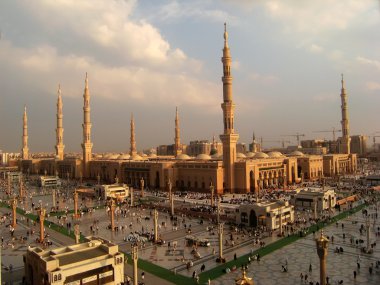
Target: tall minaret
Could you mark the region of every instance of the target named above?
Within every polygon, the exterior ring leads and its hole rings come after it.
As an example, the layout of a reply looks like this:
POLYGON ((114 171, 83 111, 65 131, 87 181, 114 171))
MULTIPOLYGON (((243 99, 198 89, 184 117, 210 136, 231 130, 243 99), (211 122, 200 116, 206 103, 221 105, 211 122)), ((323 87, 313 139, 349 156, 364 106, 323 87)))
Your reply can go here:
POLYGON ((136 148, 135 131, 134 118, 132 113, 131 117, 130 128, 130 156, 136 155, 137 153, 136 148))
POLYGON ((82 142, 83 158, 82 164, 83 170, 82 177, 89 177, 89 161, 91 161, 92 157, 92 150, 93 144, 91 141, 91 127, 92 125, 90 119, 90 95, 88 85, 88 77, 86 72, 85 85, 85 87, 83 96, 84 100, 84 104, 83 108, 84 114, 84 120, 82 125, 83 129, 83 144, 82 142))
POLYGON ((223 111, 224 129, 224 134, 220 135, 220 138, 223 144, 223 156, 224 178, 224 192, 234 192, 235 180, 234 166, 236 159, 236 144, 238 140, 239 135, 234 132, 234 111, 235 105, 232 99, 232 86, 231 65, 231 61, 230 50, 228 46, 228 34, 226 28, 226 24, 225 24, 224 35, 224 44, 222 61, 223 65, 223 75, 222 79, 223 85, 223 102, 221 105, 223 111))
POLYGON ((342 128, 342 137, 340 138, 339 147, 339 153, 351 154, 350 153, 350 141, 351 139, 349 135, 349 123, 348 114, 347 95, 345 89, 344 82, 343 73, 342 76, 341 82, 342 86, 341 91, 340 97, 341 95, 341 106, 342 118, 341 122, 342 128))
POLYGON ((176 106, 175 128, 175 144, 174 155, 177 156, 181 154, 182 152, 182 150, 180 140, 180 134, 179 117, 178 109, 176 106))
POLYGON ((57 109, 57 119, 56 138, 56 145, 55 147, 56 151, 56 155, 59 160, 63 160, 64 156, 64 152, 63 137, 63 133, 64 131, 62 122, 63 118, 63 114, 62 110, 63 104, 62 105, 61 89, 59 84, 58 90, 57 109))
POLYGON ((257 144, 254 132, 253 131, 252 142, 250 151, 254 153, 260 151, 258 144, 257 144))
POLYGON ((28 132, 27 119, 27 115, 26 106, 24 106, 23 123, 23 130, 22 143, 23 147, 22 148, 22 159, 25 160, 29 159, 29 155, 28 140, 28 132))

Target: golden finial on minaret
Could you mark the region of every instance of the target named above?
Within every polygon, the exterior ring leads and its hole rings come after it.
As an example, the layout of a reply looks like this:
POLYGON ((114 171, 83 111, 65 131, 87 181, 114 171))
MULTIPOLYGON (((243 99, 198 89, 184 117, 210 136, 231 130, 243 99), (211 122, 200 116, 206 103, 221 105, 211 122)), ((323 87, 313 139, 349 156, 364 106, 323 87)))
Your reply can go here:
POLYGON ((227 24, 225 22, 224 25, 224 43, 227 48, 228 46, 228 36, 227 27, 226 29, 227 24))

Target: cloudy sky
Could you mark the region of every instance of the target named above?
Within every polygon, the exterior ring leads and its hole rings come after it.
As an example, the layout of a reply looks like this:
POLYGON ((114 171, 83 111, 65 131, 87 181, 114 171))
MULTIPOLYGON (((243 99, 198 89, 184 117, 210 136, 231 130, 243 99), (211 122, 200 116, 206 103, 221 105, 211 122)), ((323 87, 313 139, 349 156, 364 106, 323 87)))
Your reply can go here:
POLYGON ((134 113, 138 149, 173 143, 175 107, 179 106, 182 142, 199 139, 209 139, 222 132, 222 85, 221 81, 222 71, 223 23, 227 21, 233 64, 233 87, 236 104, 236 128, 242 142, 250 143, 253 130, 258 137, 274 141, 282 139, 281 135, 304 133, 309 138, 331 138, 331 133, 315 133, 315 131, 340 128, 340 75, 344 72, 349 103, 351 134, 370 134, 379 130, 380 82, 380 3, 375 0, 307 0, 303 1, 291 0, 195 0, 191 1, 169 0, 116 1, 106 0, 35 0, 31 1, 1 0, 0 6, 0 149, 11 152, 20 150, 21 144, 23 105, 27 104, 29 124, 29 145, 32 152, 54 150, 55 138, 57 87, 61 84, 64 108, 64 141, 67 151, 80 151, 84 79, 88 71, 91 97, 92 137, 95 152, 122 152, 129 149, 129 118, 134 113))

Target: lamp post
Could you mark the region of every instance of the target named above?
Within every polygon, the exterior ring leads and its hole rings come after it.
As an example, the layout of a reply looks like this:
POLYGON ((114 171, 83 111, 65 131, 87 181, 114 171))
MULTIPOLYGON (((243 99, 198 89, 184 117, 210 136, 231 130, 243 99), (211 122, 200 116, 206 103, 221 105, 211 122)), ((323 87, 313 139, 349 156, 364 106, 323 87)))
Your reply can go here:
POLYGON ((171 200, 170 198, 171 204, 171 216, 174 216, 175 215, 174 206, 174 195, 172 192, 171 196, 171 200))
POLYGON ((144 179, 145 178, 141 177, 140 182, 141 192, 140 196, 143 197, 144 197, 144 179))
POLYGON ((111 199, 110 208, 111 216, 110 214, 111 222, 111 231, 114 231, 115 229, 115 223, 114 219, 115 209, 116 207, 114 199, 111 199))
POLYGON ((75 224, 74 227, 75 243, 78 244, 80 240, 80 228, 79 224, 75 224))
POLYGON ((134 191, 133 187, 130 187, 130 206, 133 207, 134 205, 134 191))
POLYGON ((317 253, 320 260, 320 285, 326 285, 326 261, 328 250, 328 239, 323 235, 323 231, 322 229, 320 237, 316 239, 317 253))
POLYGON ((43 243, 44 241, 44 222, 46 211, 43 207, 42 209, 42 204, 41 204, 39 209, 38 211, 40 227, 40 243, 43 243))
POLYGON ((219 229, 218 227, 219 244, 219 255, 217 259, 217 262, 223 263, 224 259, 223 254, 223 228, 224 224, 223 223, 219 223, 218 225, 219 229))
POLYGON ((210 183, 210 187, 211 197, 210 204, 213 209, 214 206, 214 193, 215 189, 213 185, 212 180, 210 183))
POLYGON ((133 263, 133 285, 138 285, 138 251, 138 246, 134 244, 133 246, 132 244, 132 252, 131 252, 133 263))
POLYGON ((168 188, 168 192, 169 204, 171 204, 171 203, 172 195, 171 197, 172 191, 172 184, 170 179, 169 179, 167 184, 168 188))
POLYGON ((17 223, 16 211, 17 207, 17 202, 16 198, 13 198, 12 203, 11 201, 12 215, 12 227, 15 228, 17 223))
POLYGON ((158 241, 158 212, 155 208, 154 210, 154 242, 157 243, 158 241))
POLYGON ((220 224, 220 200, 218 195, 217 200, 217 224, 220 224))
POLYGON ((367 214, 366 219, 366 230, 367 246, 367 253, 369 252, 370 248, 370 218, 369 214, 367 214))
POLYGON ((75 219, 79 218, 78 209, 78 196, 79 196, 77 191, 75 189, 74 194, 74 217, 75 219))

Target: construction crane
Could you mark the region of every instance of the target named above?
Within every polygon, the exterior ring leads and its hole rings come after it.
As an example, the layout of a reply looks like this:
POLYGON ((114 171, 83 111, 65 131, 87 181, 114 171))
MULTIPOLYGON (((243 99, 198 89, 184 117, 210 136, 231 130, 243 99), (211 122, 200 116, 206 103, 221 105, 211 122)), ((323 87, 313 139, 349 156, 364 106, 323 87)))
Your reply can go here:
POLYGON ((313 132, 316 133, 332 133, 333 137, 333 141, 337 140, 336 139, 336 134, 337 132, 341 132, 341 130, 336 130, 336 129, 334 126, 331 130, 315 131, 313 132))
POLYGON ((284 147, 285 149, 285 143, 289 143, 290 145, 291 141, 281 140, 265 140, 265 142, 276 143, 281 143, 283 149, 284 147))
POLYGON ((297 141, 297 145, 300 146, 300 137, 304 137, 306 135, 304 134, 300 134, 297 132, 296 134, 288 135, 281 135, 283 136, 292 137, 296 137, 297 141))

